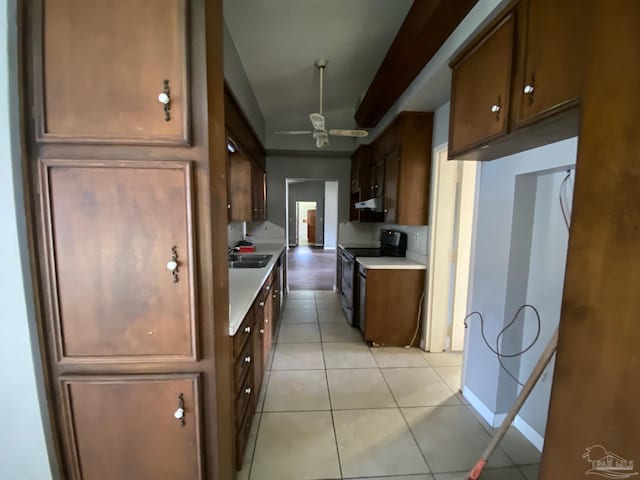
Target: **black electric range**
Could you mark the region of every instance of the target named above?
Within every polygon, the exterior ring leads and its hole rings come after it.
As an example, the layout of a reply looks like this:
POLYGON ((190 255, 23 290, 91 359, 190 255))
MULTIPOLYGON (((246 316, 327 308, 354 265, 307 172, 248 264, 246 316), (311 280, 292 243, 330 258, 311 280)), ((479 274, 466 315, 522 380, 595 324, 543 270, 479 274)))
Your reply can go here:
POLYGON ((340 249, 339 259, 340 261, 340 289, 342 306, 349 322, 352 326, 363 328, 363 326, 359 325, 358 298, 357 291, 361 290, 361 286, 362 280, 358 278, 358 272, 355 266, 355 259, 359 257, 405 257, 407 248, 407 235, 402 232, 384 229, 380 231, 380 247, 356 247, 340 249), (358 284, 359 288, 355 289, 358 284))

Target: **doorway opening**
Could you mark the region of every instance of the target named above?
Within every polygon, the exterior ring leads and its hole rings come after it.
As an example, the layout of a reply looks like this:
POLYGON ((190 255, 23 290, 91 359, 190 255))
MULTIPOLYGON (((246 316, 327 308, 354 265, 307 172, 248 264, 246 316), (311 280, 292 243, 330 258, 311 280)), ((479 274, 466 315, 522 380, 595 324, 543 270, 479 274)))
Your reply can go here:
POLYGON ((296 201, 296 246, 316 246, 316 228, 317 206, 317 202, 313 201, 296 201))
POLYGON ((287 268, 288 290, 334 290, 336 281, 336 258, 338 219, 338 181, 321 179, 286 179, 286 236, 288 240, 288 257, 287 268))
POLYGON ((447 145, 435 148, 434 156, 436 160, 434 172, 433 201, 430 223, 432 227, 432 241, 430 247, 428 278, 429 289, 427 299, 427 324, 425 340, 425 349, 433 352, 446 351, 461 352, 464 346, 464 327, 463 320, 467 307, 470 282, 470 268, 475 201, 477 181, 477 164, 473 162, 449 161, 447 157, 447 145))

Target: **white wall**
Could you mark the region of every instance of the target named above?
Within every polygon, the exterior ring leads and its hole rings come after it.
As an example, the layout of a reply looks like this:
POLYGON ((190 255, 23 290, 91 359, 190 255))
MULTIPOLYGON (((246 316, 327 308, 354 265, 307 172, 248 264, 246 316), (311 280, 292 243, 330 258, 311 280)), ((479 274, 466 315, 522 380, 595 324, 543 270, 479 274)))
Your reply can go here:
POLYGON ((337 180, 339 184, 338 218, 341 223, 349 220, 350 158, 296 157, 286 157, 268 156, 266 170, 267 176, 267 216, 269 221, 284 228, 286 220, 286 179, 329 180, 337 180))
POLYGON ((324 228, 324 249, 333 249, 337 248, 338 236, 338 206, 339 186, 337 181, 327 181, 325 184, 325 193, 324 197, 325 201, 324 228))
POLYGON ((228 85, 253 128, 264 146, 265 140, 265 122, 254 93, 247 76, 227 26, 224 24, 223 38, 224 76, 228 85))
MULTIPOLYGON (((490 341, 495 339, 499 331, 511 318, 518 306, 529 299, 527 290, 532 240, 540 234, 533 223, 535 208, 535 198, 545 198, 544 190, 538 191, 535 175, 526 179, 527 174, 571 166, 575 163, 577 142, 574 138, 481 164, 477 207, 474 229, 474 249, 472 257, 470 304, 469 311, 479 311, 485 315, 487 336, 490 341)), ((500 368, 496 358, 483 343, 480 334, 480 324, 475 318, 467 331, 464 390, 476 397, 492 414, 504 414, 509 410, 517 393, 516 385, 500 368)), ((519 349, 522 344, 522 331, 516 329, 513 334, 506 337, 502 345, 505 352, 519 349)), ((550 264, 548 274, 556 278, 564 276, 564 265, 561 261, 550 264)), ((535 305, 544 310, 555 308, 554 301, 541 300, 535 305)), ((515 373, 520 370, 519 362, 506 362, 515 373)), ((548 209, 559 209, 557 201, 550 201, 548 209)))
MULTIPOLYGON (((568 241, 568 233, 558 206, 558 197, 561 184, 566 175, 565 170, 537 177, 536 195, 528 272, 528 282, 526 296, 527 303, 537 306, 542 320, 542 325, 540 339, 534 347, 520 359, 519 377, 527 379, 559 323, 560 317, 568 241)), ((553 373, 554 358, 528 399, 520 413, 520 417, 543 438, 545 432, 553 373)), ((528 340, 534 337, 536 332, 536 324, 533 312, 529 310, 526 314, 526 321, 523 331, 523 343, 528 345, 528 340)), ((568 197, 572 197, 573 192, 571 179, 567 184, 568 197)))
POLYGON ((33 369, 40 362, 36 339, 33 294, 30 274, 23 199, 21 162, 19 146, 19 112, 17 80, 17 49, 16 0, 8 0, 0 9, 0 72, 0 165, 0 242, 2 246, 3 269, 0 278, 0 382, 2 389, 0 396, 0 407, 3 417, 0 429, 0 477, 8 479, 33 480, 44 480, 52 478, 45 438, 49 433, 42 424, 41 412, 46 412, 46 406, 39 398, 39 387, 42 392, 42 380, 33 369))

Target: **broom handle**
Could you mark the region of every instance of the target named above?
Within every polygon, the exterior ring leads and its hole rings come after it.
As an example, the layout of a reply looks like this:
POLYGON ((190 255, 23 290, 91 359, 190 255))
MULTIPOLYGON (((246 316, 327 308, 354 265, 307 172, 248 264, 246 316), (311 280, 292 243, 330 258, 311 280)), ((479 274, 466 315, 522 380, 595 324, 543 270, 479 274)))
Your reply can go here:
POLYGON ((529 378, 520 393, 513 406, 502 423, 500 428, 494 436, 491 442, 482 455, 482 459, 487 462, 504 436, 530 394, 556 351, 558 339, 558 327, 554 333, 542 355, 538 361, 529 378))

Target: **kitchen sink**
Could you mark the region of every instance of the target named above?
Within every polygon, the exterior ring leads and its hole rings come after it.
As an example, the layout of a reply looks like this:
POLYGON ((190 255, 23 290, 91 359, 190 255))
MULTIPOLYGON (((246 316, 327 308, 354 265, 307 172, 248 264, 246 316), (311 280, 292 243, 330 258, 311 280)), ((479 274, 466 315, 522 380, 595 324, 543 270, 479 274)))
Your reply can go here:
POLYGON ((228 268, 262 268, 266 266, 269 262, 273 255, 248 255, 246 254, 242 255, 230 254, 228 258, 228 268))

